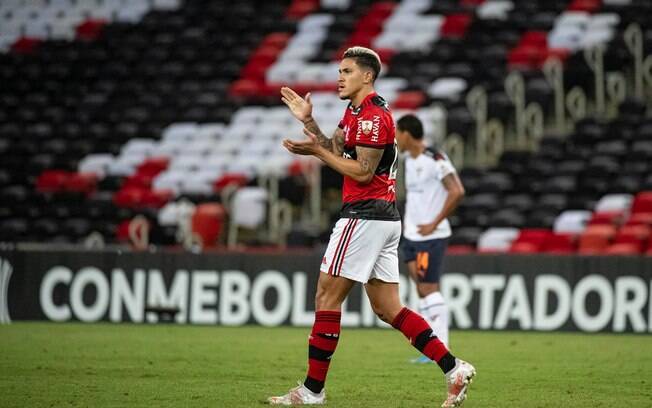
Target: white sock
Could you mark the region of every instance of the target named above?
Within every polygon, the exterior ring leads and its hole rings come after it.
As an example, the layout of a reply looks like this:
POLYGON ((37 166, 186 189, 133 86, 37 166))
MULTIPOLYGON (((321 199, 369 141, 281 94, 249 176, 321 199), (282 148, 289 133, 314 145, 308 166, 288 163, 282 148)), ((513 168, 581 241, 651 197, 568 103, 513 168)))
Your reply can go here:
POLYGON ((434 292, 419 300, 419 311, 424 318, 430 325, 435 335, 449 348, 449 311, 444 299, 440 292, 434 292))

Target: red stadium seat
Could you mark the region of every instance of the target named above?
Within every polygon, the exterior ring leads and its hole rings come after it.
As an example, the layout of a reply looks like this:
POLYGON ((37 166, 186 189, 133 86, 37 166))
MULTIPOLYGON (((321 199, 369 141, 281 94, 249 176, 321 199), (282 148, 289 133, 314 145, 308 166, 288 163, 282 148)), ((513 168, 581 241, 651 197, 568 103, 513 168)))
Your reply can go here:
POLYGON ((147 174, 142 174, 138 172, 128 177, 124 181, 122 187, 125 188, 133 188, 131 187, 146 189, 150 189, 154 176, 147 174))
POLYGON ((541 68, 548 58, 556 58, 563 62, 570 55, 570 50, 564 49, 549 49, 547 41, 548 33, 543 31, 529 31, 524 33, 516 47, 511 50, 508 56, 508 64, 515 67, 521 66, 529 68, 541 68))
POLYGON ((191 218, 191 226, 193 234, 198 238, 202 247, 210 247, 215 245, 219 238, 222 229, 225 213, 224 207, 220 204, 216 203, 205 203, 197 206, 191 218))
POLYGON ((120 207, 129 208, 138 208, 142 207, 145 193, 146 189, 139 187, 124 187, 119 190, 113 195, 113 202, 116 206, 120 207))
POLYGON ((174 197, 173 191, 169 190, 145 190, 142 201, 142 206, 150 208, 161 208, 174 197))
POLYGON ((614 243, 605 249, 604 253, 610 255, 639 255, 642 251, 642 247, 640 244, 628 243, 614 243))
POLYGON ((125 220, 121 222, 117 225, 116 232, 116 238, 118 242, 128 242, 129 240, 129 225, 131 221, 132 220, 125 220))
POLYGON ((368 16, 380 16, 384 18, 389 17, 392 13, 397 4, 394 2, 388 1, 383 2, 378 2, 373 4, 368 13, 368 16))
POLYGON ((616 233, 616 228, 612 225, 589 225, 579 239, 579 243, 578 252, 582 254, 596 254, 603 253, 616 233))
POLYGON ((652 212, 637 212, 630 215, 629 219, 627 220, 626 225, 645 225, 652 226, 652 212))
POLYGON ((261 82, 265 80, 265 75, 269 68, 274 62, 274 60, 267 60, 263 62, 259 59, 257 60, 250 60, 240 72, 241 78, 244 79, 248 79, 261 82))
POLYGON ((614 240, 614 244, 629 244, 638 248, 639 253, 643 250, 648 242, 650 236, 651 228, 646 225, 626 225, 621 228, 616 235, 614 240))
POLYGON ((288 18, 297 20, 311 13, 319 7, 319 0, 293 0, 291 4, 288 8, 286 14, 288 18))
POLYGON ((542 250, 544 242, 552 235, 552 231, 545 229, 524 229, 520 231, 518 238, 511 244, 509 252, 530 253, 540 252, 542 250))
POLYGON ((137 173, 144 175, 156 176, 157 175, 168 167, 170 159, 166 157, 153 157, 147 159, 140 164, 137 168, 137 173))
POLYGON ((396 50, 387 48, 377 48, 376 51, 380 58, 383 63, 387 65, 390 64, 393 57, 396 53, 396 50))
POLYGON ((257 80, 247 79, 240 79, 233 82, 229 90, 229 94, 233 97, 253 97, 260 96, 264 89, 264 85, 261 81, 257 80))
POLYGON ((262 42, 261 45, 272 46, 276 47, 278 49, 283 49, 286 45, 292 36, 290 33, 282 32, 274 32, 267 35, 262 42))
POLYGON ((449 245, 447 248, 446 253, 449 254, 459 255, 462 254, 468 254, 473 253, 475 252, 475 248, 473 246, 469 245, 449 245))
POLYGON ((583 11, 591 13, 597 11, 601 6, 601 0, 573 0, 566 10, 571 11, 583 11))
POLYGON ((592 218, 589 220, 588 225, 617 225, 621 224, 624 216, 624 213, 620 211, 610 211, 608 212, 599 212, 593 213, 592 218))
POLYGON ((214 184, 214 190, 217 192, 221 191, 225 186, 232 185, 243 186, 248 183, 249 179, 246 175, 242 174, 232 173, 228 173, 219 178, 214 184))
POLYGON ((11 48, 12 52, 20 54, 26 54, 34 52, 38 48, 42 41, 38 38, 26 37, 22 37, 12 44, 11 48))
POLYGON ((450 37, 459 38, 464 36, 472 20, 472 16, 468 14, 451 14, 446 17, 441 28, 441 35, 444 37, 450 37))
POLYGON ((519 43, 519 46, 527 46, 539 48, 543 48, 543 49, 547 48, 547 39, 548 33, 544 31, 528 31, 523 34, 519 43))
POLYGON ((552 234, 546 238, 543 244, 542 251, 544 252, 556 254, 570 254, 576 252, 577 248, 577 241, 576 236, 568 234, 552 234))
POLYGON ((151 190, 146 188, 131 186, 125 186, 115 193, 113 197, 113 201, 115 205, 121 207, 138 209, 139 208, 162 208, 166 203, 172 199, 174 195, 172 191, 168 190, 151 190))
POLYGON ((631 210, 632 213, 637 213, 641 212, 652 213, 652 191, 644 191, 637 194, 634 199, 631 210))
POLYGON ((519 242, 515 242, 511 244, 509 251, 511 253, 522 253, 520 254, 536 253, 540 252, 541 246, 533 242, 528 242, 523 241, 519 242))
POLYGON ((415 110, 422 106, 425 102, 426 98, 424 93, 420 91, 403 91, 398 94, 392 105, 393 109, 398 109, 415 110))
POLYGON ((461 0, 460 3, 463 7, 474 7, 480 5, 486 1, 487 0, 461 0))
POLYGON ((73 192, 77 192, 86 194, 90 194, 96 190, 98 180, 98 176, 94 173, 75 173, 70 175, 65 181, 64 188, 66 191, 73 192))
POLYGON ((62 170, 46 170, 38 177, 36 183, 36 187, 37 191, 45 193, 57 192, 62 191, 67 181, 71 176, 70 172, 62 170))
POLYGON ((77 39, 88 41, 92 41, 97 39, 101 34, 103 29, 107 22, 105 20, 97 19, 90 19, 85 21, 78 25, 76 29, 76 33, 77 39))

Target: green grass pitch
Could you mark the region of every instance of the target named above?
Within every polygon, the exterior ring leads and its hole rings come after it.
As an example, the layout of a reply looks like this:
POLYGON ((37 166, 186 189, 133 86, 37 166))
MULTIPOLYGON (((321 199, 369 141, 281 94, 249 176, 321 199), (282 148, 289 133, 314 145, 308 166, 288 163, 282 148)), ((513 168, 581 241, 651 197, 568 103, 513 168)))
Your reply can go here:
MULTIPOLYGON (((305 376, 308 328, 212 327, 167 325, 15 323, 0 328, 0 407, 262 407, 266 396, 284 392, 305 376)), ((464 407, 652 407, 652 338, 641 335, 588 335, 584 334, 456 331, 452 333, 453 352, 475 364, 478 373, 464 407)), ((417 353, 399 333, 392 330, 344 328, 336 354, 333 358, 327 384, 328 407, 439 407, 445 396, 443 376, 435 364, 414 365, 407 361, 417 353)))

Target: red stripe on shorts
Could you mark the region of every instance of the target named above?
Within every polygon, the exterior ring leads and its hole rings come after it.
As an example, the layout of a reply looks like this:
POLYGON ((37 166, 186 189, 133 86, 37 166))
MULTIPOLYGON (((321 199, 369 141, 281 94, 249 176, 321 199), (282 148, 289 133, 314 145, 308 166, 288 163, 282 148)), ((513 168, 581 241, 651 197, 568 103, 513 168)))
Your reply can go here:
POLYGON ((350 230, 350 232, 344 248, 343 251, 339 265, 337 269, 336 276, 340 275, 345 256, 354 231, 358 221, 356 218, 350 230))
POLYGON ((339 258, 339 252, 341 252, 341 247, 344 240, 345 235, 346 235, 349 227, 352 223, 355 220, 350 218, 343 230, 339 240, 332 260, 331 259, 331 264, 328 271, 328 274, 333 274, 333 270, 336 263, 339 258))

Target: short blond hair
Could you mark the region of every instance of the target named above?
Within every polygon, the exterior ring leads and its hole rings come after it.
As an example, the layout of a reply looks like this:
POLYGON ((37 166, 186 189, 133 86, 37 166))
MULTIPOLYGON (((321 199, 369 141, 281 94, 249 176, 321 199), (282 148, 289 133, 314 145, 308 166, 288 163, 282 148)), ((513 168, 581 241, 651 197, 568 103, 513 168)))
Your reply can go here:
POLYGON ((373 82, 377 78, 380 72, 381 68, 381 60, 378 54, 372 49, 360 46, 355 46, 347 49, 344 53, 342 58, 349 58, 354 59, 359 66, 364 67, 371 69, 373 76, 373 82))

